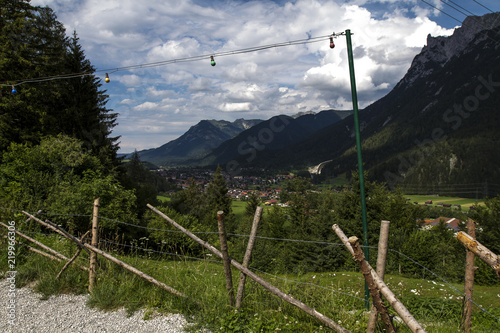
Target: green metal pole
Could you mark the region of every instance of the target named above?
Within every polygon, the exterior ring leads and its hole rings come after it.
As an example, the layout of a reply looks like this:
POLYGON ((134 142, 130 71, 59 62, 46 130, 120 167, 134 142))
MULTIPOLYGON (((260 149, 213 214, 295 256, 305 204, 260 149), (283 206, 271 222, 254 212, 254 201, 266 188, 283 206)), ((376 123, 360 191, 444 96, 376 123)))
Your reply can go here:
MULTIPOLYGON (((348 28, 346 31, 346 36, 350 77, 352 97, 354 118, 355 132, 357 152, 358 167, 360 187, 361 205, 362 212, 363 234, 364 254, 367 261, 369 261, 368 235, 365 192, 363 167, 361 149, 360 127, 359 125, 358 104, 355 77, 353 55, 351 37, 351 32, 348 28)), ((365 304, 366 310, 370 310, 369 303, 369 291, 366 281, 365 284, 365 304)))

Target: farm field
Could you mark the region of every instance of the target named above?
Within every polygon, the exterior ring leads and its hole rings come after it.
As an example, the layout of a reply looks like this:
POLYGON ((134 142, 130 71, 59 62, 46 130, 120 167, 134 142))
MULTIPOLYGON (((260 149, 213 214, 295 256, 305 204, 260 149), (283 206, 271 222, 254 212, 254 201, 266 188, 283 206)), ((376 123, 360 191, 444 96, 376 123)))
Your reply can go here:
POLYGON ((162 202, 167 202, 171 201, 171 198, 166 196, 159 195, 158 194, 157 199, 162 202))
POLYGON ((232 203, 232 210, 238 220, 242 218, 245 212, 246 207, 247 203, 246 201, 233 200, 232 203))
POLYGON ((426 201, 431 200, 434 207, 437 203, 441 203, 455 205, 461 205, 462 209, 468 209, 475 204, 484 205, 484 200, 482 199, 465 198, 453 197, 442 196, 430 195, 405 195, 405 198, 409 198, 411 203, 418 202, 418 204, 424 204, 426 201))

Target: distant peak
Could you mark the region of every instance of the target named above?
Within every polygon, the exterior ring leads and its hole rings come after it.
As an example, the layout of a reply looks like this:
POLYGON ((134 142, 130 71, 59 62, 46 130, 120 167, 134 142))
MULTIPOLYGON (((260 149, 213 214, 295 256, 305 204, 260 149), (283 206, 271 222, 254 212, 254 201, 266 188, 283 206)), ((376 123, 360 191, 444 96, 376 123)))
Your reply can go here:
POLYGON ((294 115, 291 115, 291 117, 295 119, 305 115, 313 115, 317 113, 313 111, 307 111, 305 112, 300 112, 294 115))
MULTIPOLYGON (((451 36, 438 36, 434 37, 429 34, 427 37, 427 44, 423 47, 421 52, 414 58, 407 74, 398 84, 405 83, 410 87, 416 79, 427 76, 433 72, 436 66, 442 67, 454 57, 459 55, 464 52, 470 43, 478 37, 481 37, 480 33, 486 30, 494 29, 500 27, 500 12, 478 16, 470 16, 465 19, 461 27, 456 28, 451 36)), ((488 37, 485 32, 483 39, 488 37)))

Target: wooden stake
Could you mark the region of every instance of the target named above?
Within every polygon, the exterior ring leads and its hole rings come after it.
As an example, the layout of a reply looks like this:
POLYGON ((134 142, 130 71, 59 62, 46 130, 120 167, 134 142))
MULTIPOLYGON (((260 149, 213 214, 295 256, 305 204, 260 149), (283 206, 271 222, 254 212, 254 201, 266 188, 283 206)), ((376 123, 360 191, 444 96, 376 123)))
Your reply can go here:
MULTIPOLYGON (((402 319, 411 330, 413 332, 424 333, 425 331, 401 302, 397 298, 391 290, 387 286, 383 281, 368 263, 367 264, 370 270, 370 274, 378 288, 382 294, 389 302, 389 303, 402 319)), ((351 254, 354 255, 353 249, 346 236, 337 224, 331 226, 351 254)))
MULTIPOLYGON (((383 281, 385 273, 386 259, 388 248, 389 227, 390 223, 389 221, 383 220, 381 224, 380 234, 378 248, 378 254, 376 267, 376 272, 380 277, 383 281)), ((373 304, 368 322, 367 333, 373 333, 375 332, 378 314, 377 308, 373 304)))
MULTIPOLYGON (((62 260, 52 255, 35 248, 32 247, 24 243, 22 243, 16 240, 13 240, 17 243, 15 244, 20 244, 24 245, 27 249, 33 252, 41 255, 53 260, 57 261, 62 262, 62 260)), ((3 238, 7 238, 6 234, 5 236, 4 234, 3 238)))
POLYGON ((500 260, 499 256, 498 256, 483 245, 473 238, 466 233, 460 231, 457 235, 457 239, 468 249, 485 262, 496 271, 497 274, 500 278, 500 260))
POLYGON ((234 292, 233 288, 231 268, 229 256, 228 251, 227 240, 224 222, 224 211, 218 211, 217 214, 218 224, 218 228, 221 246, 221 251, 223 260, 225 277, 226 281, 226 287, 228 294, 230 306, 234 307, 235 303, 234 298, 234 292))
MULTIPOLYGON (((20 236, 37 245, 43 249, 53 254, 59 258, 64 260, 66 261, 70 260, 70 259, 49 247, 38 241, 16 230, 15 229, 15 233, 20 236)), ((47 256, 47 253, 38 250, 36 251, 31 251, 39 253, 45 256, 47 256)), ((88 271, 88 268, 84 266, 78 266, 82 269, 88 271)), ((3 223, 0 222, 0 225, 5 227, 8 228, 8 226, 3 223)), ((48 256, 49 258, 54 259, 56 259, 54 257, 50 256, 48 256)))
MULTIPOLYGON (((465 290, 463 318, 462 330, 466 333, 470 333, 471 329, 472 302, 473 295, 474 277, 475 270, 474 263, 474 259, 475 255, 471 250, 467 249, 466 258, 465 281, 465 290)), ((474 240, 476 236, 475 229, 475 223, 472 219, 468 218, 467 230, 469 235, 474 240)))
MULTIPOLYGON (((266 289, 287 302, 295 306, 324 323, 327 326, 339 332, 350 332, 331 319, 322 314, 298 300, 287 294, 270 284, 250 270, 242 266, 242 265, 231 258, 229 258, 231 265, 238 269, 266 289)), ((149 204, 147 206, 152 210, 185 234, 208 250, 210 251, 222 259, 222 253, 207 242, 202 240, 157 209, 149 204)))
POLYGON ((73 241, 80 247, 88 251, 93 251, 100 255, 124 268, 146 280, 169 292, 173 294, 184 298, 188 298, 188 296, 161 282, 156 280, 150 276, 125 263, 101 250, 90 245, 82 242, 75 237, 60 228, 56 225, 51 222, 49 223, 43 221, 23 211, 24 214, 31 216, 34 220, 43 225, 59 233, 65 237, 73 241))
MULTIPOLYGON (((75 242, 78 246, 82 247, 85 251, 90 252, 87 248, 85 248, 81 242, 75 237, 59 227, 54 223, 48 220, 44 221, 43 221, 28 213, 24 211, 22 211, 22 213, 30 217, 42 225, 52 230, 69 239, 75 242)), ((67 257, 66 260, 70 260, 67 257)))
MULTIPOLYGON (((78 247, 76 252, 72 258, 66 263, 56 277, 56 281, 58 279, 61 275, 78 256, 82 250, 81 247, 78 247)), ((83 241, 83 240, 90 232, 91 231, 87 231, 81 238, 80 241, 84 242, 83 241)))
POLYGON ((371 294, 373 302, 373 304, 376 308, 376 309, 380 314, 388 332, 393 333, 395 332, 395 330, 391 320, 381 298, 380 293, 370 273, 370 269, 364 255, 362 250, 359 244, 359 239, 354 236, 348 239, 348 241, 352 247, 354 252, 354 258, 358 263, 360 267, 361 271, 364 276, 371 294))
MULTIPOLYGON (((255 241, 255 238, 257 233, 258 225, 260 221, 263 209, 262 207, 258 206, 255 213, 252 226, 250 235, 243 261, 243 267, 248 268, 255 241)), ((236 308, 241 308, 242 299, 243 297, 246 278, 246 274, 241 273, 237 292, 236 303, 236 308)))
MULTIPOLYGON (((98 220, 99 206, 99 198, 94 200, 93 210, 92 229, 92 235, 91 246, 98 248, 98 224, 99 218, 98 220)), ((89 268, 89 284, 88 291, 92 293, 95 283, 96 277, 97 255, 94 251, 90 253, 89 268)))

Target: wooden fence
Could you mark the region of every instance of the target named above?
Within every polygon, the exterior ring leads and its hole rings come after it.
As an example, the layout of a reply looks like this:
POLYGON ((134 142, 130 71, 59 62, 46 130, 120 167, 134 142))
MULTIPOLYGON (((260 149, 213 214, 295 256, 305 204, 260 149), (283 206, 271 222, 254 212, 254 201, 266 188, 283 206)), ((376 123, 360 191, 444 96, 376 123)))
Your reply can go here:
MULTIPOLYGON (((217 212, 221 250, 202 240, 154 207, 148 204, 149 208, 183 233, 223 260, 229 304, 237 308, 241 308, 246 276, 252 279, 274 295, 295 306, 337 332, 350 332, 339 324, 304 303, 285 293, 256 274, 248 268, 263 208, 257 207, 247 248, 242 265, 229 256, 224 225, 224 212, 217 212), (241 274, 235 302, 232 280, 231 266, 239 270, 241 274)), ((379 314, 388 332, 396 332, 382 299, 382 295, 398 314, 412 332, 423 333, 424 329, 415 319, 383 281, 387 248, 389 221, 382 221, 376 272, 365 259, 356 236, 348 238, 338 226, 333 224, 332 228, 358 264, 369 288, 373 301, 373 305, 368 324, 367 332, 375 332, 377 318, 379 314)), ((71 260, 47 246, 17 231, 16 234, 42 248, 46 252, 27 246, 30 250, 55 260, 67 262, 55 278, 59 278, 64 271, 78 256, 82 250, 88 251, 90 255, 89 267, 78 266, 82 269, 89 272, 89 292, 92 292, 96 278, 96 256, 99 255, 113 262, 144 279, 176 296, 188 299, 187 295, 159 281, 103 251, 98 248, 99 199, 95 199, 92 222, 92 229, 79 239, 68 233, 60 227, 47 220, 43 221, 31 214, 23 211, 29 218, 54 231, 77 244, 78 248, 71 260), (92 231, 91 244, 86 243, 85 238, 92 231)), ((474 269, 473 264, 474 256, 479 257, 494 269, 500 277, 500 257, 475 240, 474 229, 474 221, 469 219, 468 229, 471 235, 459 231, 456 238, 468 249, 466 270, 465 297, 466 304, 464 308, 462 329, 466 332, 470 332, 471 307, 473 291, 474 269)), ((9 227, 0 222, 0 226, 9 227)), ((198 304, 198 300, 192 300, 198 304)))

